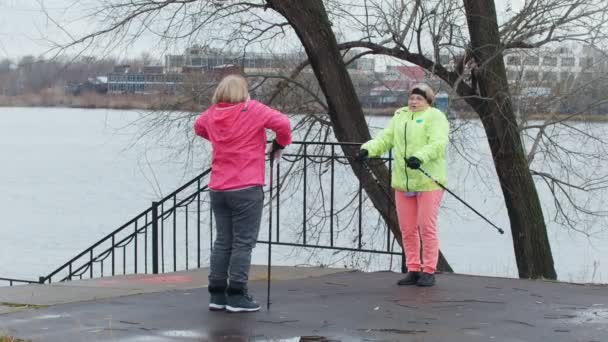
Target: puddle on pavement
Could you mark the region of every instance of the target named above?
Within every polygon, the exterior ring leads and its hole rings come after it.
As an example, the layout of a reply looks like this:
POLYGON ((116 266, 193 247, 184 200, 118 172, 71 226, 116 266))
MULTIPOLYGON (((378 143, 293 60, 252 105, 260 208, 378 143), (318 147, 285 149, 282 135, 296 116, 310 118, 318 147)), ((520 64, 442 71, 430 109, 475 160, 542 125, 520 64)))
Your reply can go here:
POLYGON ((260 342, 264 341, 265 342, 341 342, 341 340, 340 339, 330 338, 322 336, 301 336, 299 337, 288 338, 282 339, 255 339, 252 341, 260 342))
POLYGON ((608 308, 601 306, 593 306, 583 311, 577 312, 577 314, 573 321, 578 324, 608 324, 608 308))
POLYGON ((6 323, 11 325, 30 324, 33 322, 38 321, 43 321, 59 319, 68 318, 71 316, 68 314, 45 314, 47 315, 42 315, 34 316, 30 318, 22 318, 10 319, 6 321, 3 321, 3 323, 6 323))
POLYGON ((163 330, 162 335, 168 337, 178 337, 185 338, 200 339, 206 336, 199 332, 191 330, 172 330, 170 331, 164 331, 163 330))
MULTIPOLYGON (((319 336, 315 335, 286 338, 271 338, 264 336, 252 336, 236 334, 234 335, 229 334, 213 336, 213 338, 203 333, 192 330, 172 330, 170 331, 162 331, 160 334, 165 337, 191 339, 195 339, 199 341, 215 341, 215 339, 221 339, 222 341, 247 342, 341 342, 342 338, 319 336)), ((132 342, 136 341, 128 341, 132 342)))

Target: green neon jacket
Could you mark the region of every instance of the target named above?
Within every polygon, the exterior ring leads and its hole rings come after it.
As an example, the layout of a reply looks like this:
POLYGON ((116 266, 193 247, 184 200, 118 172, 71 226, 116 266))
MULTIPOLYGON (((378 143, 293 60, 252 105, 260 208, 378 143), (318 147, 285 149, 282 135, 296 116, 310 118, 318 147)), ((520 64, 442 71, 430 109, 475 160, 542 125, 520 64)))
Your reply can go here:
POLYGON ((391 185, 394 189, 409 192, 431 191, 442 188, 418 170, 407 168, 406 161, 409 157, 415 157, 422 161, 421 167, 435 179, 447 187, 446 152, 446 147, 449 141, 449 123, 444 113, 434 107, 430 107, 421 112, 411 112, 407 106, 397 110, 386 128, 375 138, 363 144, 360 149, 366 149, 371 157, 379 157, 393 147, 394 160, 392 168, 391 185))

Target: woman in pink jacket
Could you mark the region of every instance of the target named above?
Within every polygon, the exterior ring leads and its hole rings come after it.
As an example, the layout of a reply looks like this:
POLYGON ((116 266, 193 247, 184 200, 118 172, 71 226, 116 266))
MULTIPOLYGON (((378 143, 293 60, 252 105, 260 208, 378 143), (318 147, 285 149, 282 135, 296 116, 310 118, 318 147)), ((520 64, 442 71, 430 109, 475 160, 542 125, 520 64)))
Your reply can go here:
POLYGON ((255 100, 250 100, 247 83, 244 77, 236 75, 229 75, 220 82, 212 98, 213 105, 197 118, 194 127, 196 134, 210 141, 213 147, 211 179, 209 184, 211 203, 216 222, 217 235, 211 255, 209 276, 210 310, 227 310, 233 312, 247 312, 258 311, 260 307, 247 292, 247 284, 252 252, 257 240, 263 208, 265 176, 265 163, 266 129, 273 130, 276 134, 271 153, 291 143, 291 127, 287 116, 255 100))

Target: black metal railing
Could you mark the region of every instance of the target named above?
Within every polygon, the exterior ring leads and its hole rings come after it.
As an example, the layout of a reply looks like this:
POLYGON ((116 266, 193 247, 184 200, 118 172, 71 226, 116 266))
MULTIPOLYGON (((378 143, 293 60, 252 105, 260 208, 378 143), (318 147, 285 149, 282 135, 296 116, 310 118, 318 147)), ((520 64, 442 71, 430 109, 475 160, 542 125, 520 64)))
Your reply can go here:
MULTIPOLYGON (((281 174, 284 169, 288 169, 290 173, 294 173, 294 168, 298 170, 301 181, 296 188, 296 193, 301 193, 301 198, 293 195, 288 199, 283 199, 288 195, 284 185, 279 185, 281 191, 275 191, 273 219, 276 228, 271 245, 308 248, 348 252, 356 252, 402 256, 401 250, 395 253, 392 232, 384 223, 381 228, 386 239, 382 238, 381 249, 377 236, 378 230, 374 228, 375 238, 365 232, 364 226, 371 228, 370 219, 364 220, 365 216, 373 216, 376 222, 380 215, 370 205, 366 208, 373 211, 373 215, 365 215, 362 210, 369 202, 365 195, 361 184, 349 168, 348 157, 336 150, 341 147, 360 147, 358 143, 307 142, 299 141, 293 143, 290 150, 286 150, 282 155, 281 161, 274 166, 276 172, 273 176, 276 184, 277 180, 281 180, 281 174), (329 179, 325 182, 329 188, 328 203, 317 204, 317 206, 328 206, 327 223, 324 227, 324 232, 317 229, 311 231, 310 226, 311 215, 308 198, 315 192, 311 191, 311 171, 315 177, 324 176, 329 179), (294 217, 290 215, 291 221, 288 226, 298 228, 299 232, 297 241, 284 241, 281 237, 286 227, 280 225, 282 221, 281 208, 294 208, 301 207, 302 213, 299 225, 293 223, 294 217), (350 217, 349 223, 356 222, 348 225, 354 234, 343 235, 345 229, 336 225, 340 216, 339 212, 344 216, 350 217), (339 185, 342 196, 336 196, 336 189, 339 185), (344 244, 345 239, 354 243, 349 246, 344 244), (288 162, 288 167, 282 167, 283 162, 288 162), (314 164, 320 168, 315 173, 314 164), (298 162, 302 166, 297 169, 298 162), (338 198, 342 198, 340 205, 338 198), (338 172, 339 167, 342 171, 338 172)), ((381 159, 388 163, 389 169, 392 167, 391 156, 381 159)), ((323 181, 317 179, 316 183, 323 189, 323 181)), ((257 243, 268 243, 268 240, 261 239, 257 243)), ((392 198, 386 202, 392 206, 392 198)))
MULTIPOLYGON (((358 148, 358 144, 344 143, 295 142, 284 150, 282 156, 274 166, 273 182, 275 187, 272 200, 268 197, 262 222, 269 222, 268 207, 272 204, 272 234, 262 225, 258 242, 282 248, 309 250, 317 257, 325 252, 324 257, 330 258, 338 253, 370 254, 392 258, 397 257, 400 262, 395 264, 403 268, 403 255, 400 247, 395 252, 395 241, 391 232, 371 204, 358 180, 350 169, 347 157, 342 153, 341 148, 358 148)), ((211 169, 208 169, 130 220, 46 276, 39 277, 39 283, 43 283, 128 274, 154 274, 199 268, 207 264, 213 245, 213 218, 209 198, 208 179, 211 169)), ((383 160, 391 167, 391 155, 383 160)), ((32 282, 12 280, 10 284, 32 282)), ((393 200, 387 200, 389 206, 393 200)))
POLYGON ((39 281, 31 280, 16 279, 8 278, 1 278, 0 276, 0 285, 6 285, 10 286, 28 284, 37 284, 38 282, 39 281))
MULTIPOLYGON (((207 170, 157 202, 153 202, 150 207, 46 276, 38 278, 40 283, 50 283, 55 281, 112 276, 119 274, 155 273, 165 272, 167 249, 171 253, 173 266, 172 271, 177 271, 178 249, 177 225, 179 220, 185 230, 185 270, 190 267, 189 245, 190 229, 190 209, 194 204, 197 219, 195 225, 197 246, 197 250, 201 251, 201 206, 204 202, 202 197, 208 189, 205 180, 210 173, 211 169, 207 170), (179 218, 180 212, 185 214, 185 218, 179 218), (165 239, 165 234, 169 234, 173 238, 165 239), (171 245, 167 247, 167 239, 171 245)), ((196 263, 197 267, 201 266, 199 253, 196 263)))

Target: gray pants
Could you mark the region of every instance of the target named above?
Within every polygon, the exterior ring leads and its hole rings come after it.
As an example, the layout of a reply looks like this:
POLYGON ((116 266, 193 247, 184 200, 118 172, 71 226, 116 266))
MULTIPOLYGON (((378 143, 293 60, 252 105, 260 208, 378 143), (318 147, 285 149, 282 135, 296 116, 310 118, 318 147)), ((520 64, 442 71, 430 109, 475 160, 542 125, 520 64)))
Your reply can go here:
POLYGON ((231 284, 240 287, 246 285, 250 269, 252 249, 255 247, 260 227, 263 205, 264 193, 261 185, 241 190, 231 191, 210 191, 211 205, 215 217, 217 234, 210 260, 209 286, 225 287, 229 278, 231 284))

